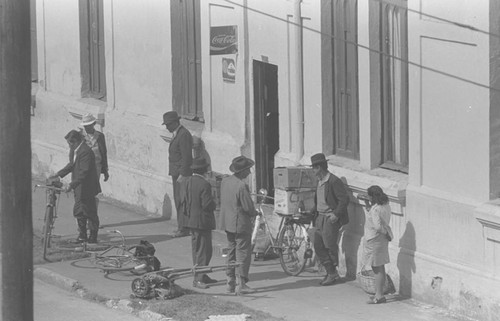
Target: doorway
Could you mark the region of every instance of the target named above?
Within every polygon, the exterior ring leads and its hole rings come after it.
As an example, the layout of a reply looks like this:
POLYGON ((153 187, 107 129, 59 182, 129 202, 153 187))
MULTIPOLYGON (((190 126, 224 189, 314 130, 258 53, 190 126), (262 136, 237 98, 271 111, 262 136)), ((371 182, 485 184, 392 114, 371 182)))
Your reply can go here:
POLYGON ((255 144, 255 154, 256 162, 255 169, 257 190, 264 188, 268 190, 270 196, 274 196, 273 170, 274 166, 274 157, 279 149, 279 121, 278 88, 278 69, 276 65, 253 60, 254 90, 254 122, 255 144))

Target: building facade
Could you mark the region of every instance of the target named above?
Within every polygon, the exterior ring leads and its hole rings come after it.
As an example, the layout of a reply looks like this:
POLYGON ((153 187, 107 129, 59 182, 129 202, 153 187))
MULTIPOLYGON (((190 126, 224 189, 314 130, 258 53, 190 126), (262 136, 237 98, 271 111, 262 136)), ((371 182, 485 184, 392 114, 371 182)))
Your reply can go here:
POLYGON ((175 110, 183 117, 182 123, 197 138, 194 153, 205 153, 215 173, 228 174, 231 159, 242 154, 257 160, 250 184, 253 190, 263 187, 273 190, 272 169, 279 166, 307 165, 312 154, 323 151, 329 158, 329 169, 344 180, 351 193, 350 220, 340 241, 342 257, 341 272, 353 278, 361 268, 364 209, 356 197, 371 185, 380 185, 389 196, 393 213, 391 224, 396 238, 390 244, 391 263, 386 267, 400 293, 483 321, 500 319, 500 158, 500 65, 500 5, 498 1, 362 0, 150 0, 145 3, 123 0, 36 0, 38 87, 32 121, 33 174, 45 177, 62 167, 68 158, 64 134, 77 127, 83 114, 90 112, 98 116, 99 125, 106 136, 111 179, 102 185, 105 196, 157 216, 172 214, 172 187, 167 164, 169 134, 161 124, 164 111, 175 110))

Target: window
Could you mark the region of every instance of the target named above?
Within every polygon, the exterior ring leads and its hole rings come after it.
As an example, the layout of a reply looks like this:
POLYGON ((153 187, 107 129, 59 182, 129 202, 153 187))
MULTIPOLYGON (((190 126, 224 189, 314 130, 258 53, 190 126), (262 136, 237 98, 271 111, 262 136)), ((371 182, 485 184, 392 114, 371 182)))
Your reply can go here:
POLYGON ((91 97, 102 100, 106 100, 105 64, 104 47, 104 28, 103 5, 103 0, 80 0, 80 34, 82 85, 82 96, 87 97, 91 97))
POLYGON ((399 0, 392 3, 382 2, 380 10, 381 16, 381 71, 382 129, 382 167, 408 172, 408 70, 407 19, 406 0, 399 0))
POLYGON ((174 109, 183 117, 194 120, 203 120, 203 115, 201 105, 202 100, 201 95, 201 58, 200 17, 200 0, 171 0, 171 20, 172 32, 171 36, 172 56, 172 80, 173 103, 174 109))
POLYGON ((332 15, 333 21, 332 25, 334 38, 333 45, 333 60, 335 104, 334 115, 335 154, 355 159, 359 158, 358 102, 357 45, 357 1, 349 0, 335 0, 332 7, 333 11, 332 15))

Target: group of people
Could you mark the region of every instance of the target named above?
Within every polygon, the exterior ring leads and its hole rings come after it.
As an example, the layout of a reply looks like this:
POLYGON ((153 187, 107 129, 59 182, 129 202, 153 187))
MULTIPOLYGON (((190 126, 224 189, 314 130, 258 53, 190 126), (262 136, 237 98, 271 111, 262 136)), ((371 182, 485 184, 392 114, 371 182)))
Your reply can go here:
MULTIPOLYGON (((193 138, 189 130, 182 126, 177 111, 168 111, 163 116, 163 125, 173 134, 169 149, 169 174, 172 180, 178 227, 172 237, 191 236, 193 264, 197 266, 209 266, 212 256, 212 232, 216 227, 215 215, 216 203, 212 193, 212 187, 206 177, 207 170, 210 165, 204 157, 192 158, 193 138)), ((232 160, 229 169, 233 174, 222 179, 220 191, 220 212, 219 219, 220 229, 225 231, 228 244, 227 261, 239 264, 226 270, 226 293, 251 293, 255 291, 248 284, 252 252, 251 237, 255 217, 261 214, 256 210, 246 179, 250 174, 255 162, 248 157, 238 156, 232 160)), ((105 139, 103 134, 93 128, 97 120, 91 115, 87 115, 82 118, 82 131, 71 130, 65 137, 70 148, 69 163, 54 176, 61 177, 72 172, 72 178, 67 190, 75 190, 75 203, 73 213, 77 221, 79 235, 76 242, 96 243, 99 224, 96 196, 100 192, 99 177, 104 174, 104 182, 109 179, 105 139), (87 238, 87 226, 91 235, 87 238)), ((348 207, 350 199, 344 184, 341 179, 329 171, 327 159, 322 152, 311 156, 311 167, 319 182, 316 189, 313 227, 310 233, 315 252, 320 264, 325 268, 326 274, 320 283, 321 287, 335 284, 340 278, 338 271, 339 259, 338 243, 341 227, 349 222, 348 207)), ((392 237, 389 225, 391 214, 388 197, 379 186, 374 185, 367 189, 368 196, 365 229, 365 263, 371 265, 375 278, 376 293, 368 303, 377 304, 386 302, 383 291, 386 278, 384 265, 389 263, 388 243, 392 237)), ((217 281, 205 274, 201 273, 194 276, 193 286, 204 290, 217 281)))

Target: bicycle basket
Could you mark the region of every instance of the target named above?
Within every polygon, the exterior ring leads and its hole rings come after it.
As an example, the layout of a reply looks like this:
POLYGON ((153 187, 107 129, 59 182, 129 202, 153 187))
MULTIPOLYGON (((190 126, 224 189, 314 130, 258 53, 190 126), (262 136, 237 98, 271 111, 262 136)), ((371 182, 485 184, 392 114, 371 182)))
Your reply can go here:
POLYGON ((300 224, 310 224, 313 218, 313 214, 309 213, 301 213, 293 215, 293 221, 300 224))
MULTIPOLYGON (((357 273, 357 278, 359 283, 361 287, 366 293, 371 294, 375 294, 375 281, 374 272, 371 270, 364 270, 364 269, 357 273)), ((386 274, 386 281, 383 290, 384 294, 389 294, 395 292, 395 288, 392 280, 388 274, 386 274)))

